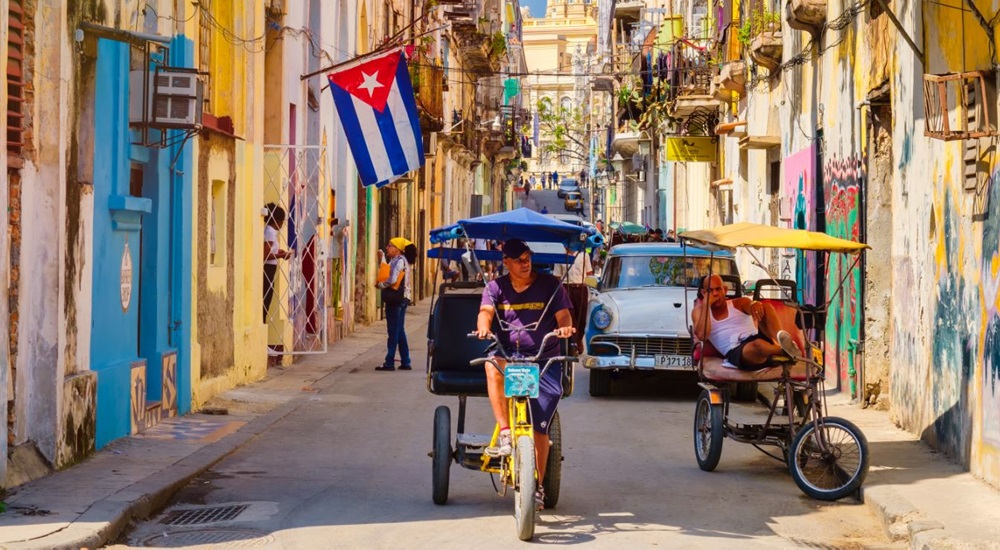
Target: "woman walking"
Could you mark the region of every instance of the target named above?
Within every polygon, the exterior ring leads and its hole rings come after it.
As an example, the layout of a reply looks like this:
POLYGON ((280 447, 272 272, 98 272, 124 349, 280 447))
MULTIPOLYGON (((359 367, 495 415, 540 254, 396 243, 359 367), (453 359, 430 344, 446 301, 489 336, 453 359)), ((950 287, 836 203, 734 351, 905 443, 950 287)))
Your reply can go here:
MULTIPOLYGON (((417 260, 417 249, 413 243, 402 237, 397 237, 390 240, 385 253, 380 250, 377 252, 380 266, 385 265, 388 256, 388 273, 385 279, 376 283, 376 287, 381 289, 382 300, 385 307, 385 316, 387 324, 387 352, 384 362, 374 370, 393 371, 397 347, 400 355, 400 370, 412 370, 405 328, 405 312, 412 299, 412 274, 411 265, 417 260)), ((387 269, 381 268, 380 273, 387 269)))

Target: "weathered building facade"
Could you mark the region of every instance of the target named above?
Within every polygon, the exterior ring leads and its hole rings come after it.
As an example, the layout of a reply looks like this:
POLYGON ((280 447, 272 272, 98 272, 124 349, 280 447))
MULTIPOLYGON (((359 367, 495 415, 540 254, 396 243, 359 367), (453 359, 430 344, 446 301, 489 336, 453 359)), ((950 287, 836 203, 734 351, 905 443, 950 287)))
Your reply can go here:
MULTIPOLYGON (((718 2, 709 6, 713 59, 719 62, 712 75, 711 94, 719 101, 717 161, 706 164, 709 177, 681 178, 689 197, 678 197, 677 209, 711 224, 745 221, 821 231, 872 245, 860 260, 789 251, 768 251, 763 258, 779 277, 798 281, 798 298, 805 303, 829 303, 821 322, 829 385, 862 402, 889 409, 896 421, 995 486, 1000 486, 1000 408, 996 346, 998 322, 996 201, 998 197, 995 153, 998 63, 995 52, 997 2, 968 0, 945 3, 900 3, 793 0, 789 2, 718 2)), ((764 274, 744 256, 740 268, 745 279, 756 279, 764 274)))

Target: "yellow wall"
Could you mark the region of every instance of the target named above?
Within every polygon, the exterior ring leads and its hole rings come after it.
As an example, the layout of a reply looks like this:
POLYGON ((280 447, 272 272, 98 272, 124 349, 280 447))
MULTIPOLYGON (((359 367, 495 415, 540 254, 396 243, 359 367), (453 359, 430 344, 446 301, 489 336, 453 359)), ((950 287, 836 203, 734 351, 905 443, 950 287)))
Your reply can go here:
MULTIPOLYGON (((224 375, 202 381, 200 369, 202 354, 199 338, 197 292, 193 292, 192 325, 192 352, 193 408, 197 409, 209 399, 227 389, 262 378, 266 373, 266 328, 261 321, 259 308, 263 276, 259 265, 263 224, 260 212, 263 201, 261 159, 263 135, 263 72, 264 54, 262 48, 246 48, 229 43, 218 30, 213 30, 210 52, 210 110, 215 116, 232 116, 235 133, 243 139, 236 140, 231 148, 215 148, 207 162, 208 181, 219 180, 235 186, 234 201, 229 207, 229 215, 233 216, 233 245, 224 251, 233 257, 232 273, 224 266, 201 265, 198 254, 193 255, 192 287, 198 289, 198 274, 204 271, 207 276, 207 287, 211 292, 226 293, 230 276, 233 281, 232 325, 223 330, 233 330, 233 364, 227 368, 224 375)), ((214 2, 213 15, 224 27, 242 29, 245 35, 261 36, 265 24, 263 4, 255 2, 214 2)), ((212 207, 211 198, 202 204, 196 192, 193 208, 193 249, 197 250, 198 241, 208 237, 208 228, 200 226, 200 215, 212 207)), ((199 18, 196 12, 186 24, 185 33, 194 40, 196 56, 200 54, 199 18)), ((200 138, 192 140, 194 159, 200 159, 204 149, 200 138)), ((193 181, 202 181, 203 175, 198 173, 200 163, 195 160, 193 181)), ((230 139, 210 135, 208 139, 230 139)))

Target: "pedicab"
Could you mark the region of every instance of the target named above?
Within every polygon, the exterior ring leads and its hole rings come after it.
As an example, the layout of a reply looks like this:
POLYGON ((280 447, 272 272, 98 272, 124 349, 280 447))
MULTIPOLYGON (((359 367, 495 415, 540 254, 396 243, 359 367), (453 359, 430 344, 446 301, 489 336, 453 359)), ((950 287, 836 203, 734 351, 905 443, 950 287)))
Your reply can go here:
MULTIPOLYGON (((788 292, 789 282, 776 279, 763 279, 757 282, 755 296, 766 286, 786 290, 776 297, 759 300, 773 305, 784 330, 791 334, 794 347, 788 354, 792 359, 755 371, 743 371, 724 364, 724 359, 709 341, 699 342, 695 349, 702 390, 697 402, 694 424, 695 457, 701 470, 713 471, 719 463, 724 439, 750 444, 768 455, 786 464, 796 485, 807 495, 818 500, 834 501, 859 492, 870 467, 867 439, 858 427, 846 419, 828 416, 825 397, 822 344, 808 341, 802 329, 808 326, 808 314, 817 310, 800 304, 794 291, 788 292), (730 416, 730 387, 736 383, 774 383, 774 394, 764 423, 744 423, 730 416), (777 446, 783 454, 780 458, 761 447, 777 446)), ((764 266, 751 249, 779 248, 854 255, 854 267, 866 245, 821 233, 745 223, 740 223, 707 230, 684 232, 678 236, 686 242, 712 251, 745 249, 759 266, 764 266)), ((845 274, 830 300, 843 288, 853 266, 845 274)))
MULTIPOLYGON (((428 331, 427 389, 437 396, 458 396, 456 436, 452 439, 451 409, 445 405, 438 406, 434 412, 432 461, 432 500, 441 506, 448 501, 450 467, 454 462, 465 468, 490 473, 495 491, 502 496, 513 490, 516 531, 520 540, 531 540, 534 530, 537 474, 529 398, 537 397, 540 378, 548 368, 562 368, 563 397, 572 394, 575 357, 571 356, 564 345, 562 354, 538 365, 536 357, 525 357, 514 350, 505 350, 495 336, 492 341, 475 338, 470 332, 475 329, 485 283, 478 281, 444 281, 434 289, 428 331), (466 412, 469 397, 488 397, 486 368, 499 368, 489 355, 491 351, 508 360, 504 375, 504 390, 508 400, 513 445, 509 456, 496 456, 486 451, 496 446, 499 434, 499 425, 491 433, 466 433, 466 412)), ((587 246, 600 246, 604 241, 594 228, 566 223, 521 207, 517 210, 468 219, 430 232, 431 247, 427 257, 445 262, 460 261, 463 255, 471 253, 475 261, 501 261, 500 250, 476 250, 444 245, 459 239, 503 240, 517 238, 533 243, 558 243, 571 250, 582 251, 587 246)), ((543 484, 545 508, 555 507, 559 499, 562 455, 561 423, 557 411, 548 429, 551 443, 543 484)), ((533 265, 571 264, 572 255, 534 252, 532 256, 533 265)), ((494 316, 492 333, 513 329, 501 325, 498 316, 494 316)), ((544 337, 540 349, 555 335, 551 333, 544 337)))

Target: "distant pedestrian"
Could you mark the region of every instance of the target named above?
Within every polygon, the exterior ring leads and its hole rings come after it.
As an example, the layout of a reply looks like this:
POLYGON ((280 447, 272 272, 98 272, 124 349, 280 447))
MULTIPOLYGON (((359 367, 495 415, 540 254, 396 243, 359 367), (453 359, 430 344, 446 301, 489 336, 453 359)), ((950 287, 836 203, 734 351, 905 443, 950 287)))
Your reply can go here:
POLYGON ((525 198, 528 198, 530 194, 531 187, 529 186, 528 186, 524 188, 525 192, 525 198))
POLYGON ((543 206, 540 212, 542 214, 548 214, 549 212, 546 206, 543 205, 543 206))
POLYGON ((531 174, 529 178, 529 186, 533 188, 536 184, 536 178, 534 174, 531 174))
POLYGON ((405 329, 405 312, 412 299, 412 273, 411 266, 417 260, 417 249, 413 243, 402 237, 397 237, 390 240, 385 252, 379 250, 377 254, 380 265, 378 281, 375 286, 381 289, 381 295, 384 306, 387 326, 387 352, 384 362, 374 370, 393 371, 397 347, 400 355, 400 370, 412 370, 411 361, 405 329), (389 260, 386 266, 386 256, 389 260))
POLYGON ((666 237, 666 241, 669 242, 677 242, 677 238, 675 230, 671 229, 667 231, 666 237))
POLYGON ((267 213, 265 221, 264 238, 264 277, 263 300, 263 323, 267 323, 268 312, 273 296, 279 259, 287 259, 293 255, 290 251, 279 249, 279 233, 285 221, 286 215, 284 208, 269 202, 265 207, 267 213))
POLYGON ((554 188, 558 186, 559 176, 557 171, 553 171, 551 176, 551 180, 554 188))

